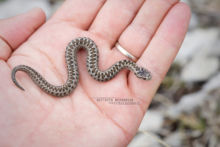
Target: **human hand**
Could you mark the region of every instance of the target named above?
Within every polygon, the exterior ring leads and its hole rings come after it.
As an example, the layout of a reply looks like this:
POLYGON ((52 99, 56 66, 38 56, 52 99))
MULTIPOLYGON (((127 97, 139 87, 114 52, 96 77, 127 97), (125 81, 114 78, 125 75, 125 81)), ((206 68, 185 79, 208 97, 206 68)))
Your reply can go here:
MULTIPOLYGON (((0 116, 0 125, 1 129, 0 136, 0 145, 5 146, 120 146, 126 146, 135 134, 149 104, 156 91, 177 53, 184 38, 187 28, 190 16, 190 11, 187 5, 180 3, 176 0, 121 1, 115 0, 104 1, 104 0, 70 0, 65 2, 61 8, 42 27, 32 34, 31 33, 44 22, 45 17, 40 10, 30 16, 36 16, 31 19, 17 23, 12 36, 12 32, 4 32, 0 30, 0 36, 10 44, 11 48, 16 49, 10 56, 10 51, 5 47, 1 48, 0 56, 1 60, 0 65, 0 116), (94 40, 98 46, 100 55, 99 62, 100 69, 106 69, 119 60, 126 59, 114 46, 117 41, 129 52, 139 58, 137 64, 150 70, 153 78, 149 81, 145 81, 137 78, 133 73, 126 70, 122 71, 112 80, 104 83, 96 81, 88 74, 86 67, 86 52, 78 52, 78 56, 79 72, 80 76, 78 85, 71 95, 63 98, 56 98, 45 93, 35 85, 31 79, 24 73, 20 72, 16 76, 19 82, 26 90, 22 91, 15 86, 10 77, 12 68, 18 65, 23 64, 32 67, 42 74, 51 84, 58 85, 62 85, 66 80, 67 75, 64 55, 66 45, 73 39, 79 37, 88 37, 94 40), (97 101, 97 97, 114 98, 131 98, 135 101, 139 101, 139 105, 120 105, 97 101), (17 47, 28 35, 31 35, 21 46, 17 47)), ((5 20, 4 27, 9 30, 15 27, 16 18, 9 20, 5 20), (14 25, 5 25, 6 23, 14 25)))

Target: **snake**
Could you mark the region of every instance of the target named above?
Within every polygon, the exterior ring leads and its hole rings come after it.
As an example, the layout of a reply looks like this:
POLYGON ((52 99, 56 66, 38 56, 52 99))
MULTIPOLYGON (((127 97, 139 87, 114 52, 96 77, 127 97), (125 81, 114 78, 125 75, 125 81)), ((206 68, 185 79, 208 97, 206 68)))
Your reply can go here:
POLYGON ((127 69, 133 72, 136 76, 138 78, 145 80, 150 80, 152 76, 151 77, 151 72, 146 69, 146 68, 138 66, 136 63, 131 60, 127 59, 124 59, 117 62, 111 66, 107 69, 103 71, 99 69, 99 51, 97 46, 95 42, 91 39, 87 37, 79 37, 75 39, 71 41, 70 41, 66 48, 65 53, 65 59, 67 70, 67 79, 65 83, 64 84, 59 86, 53 85, 46 80, 41 74, 31 67, 26 65, 18 65, 13 68, 11 73, 11 77, 13 82, 16 86, 22 90, 24 90, 24 88, 20 85, 19 84, 16 79, 16 72, 21 71, 26 73, 38 87, 48 94, 57 97, 62 97, 70 95, 77 86, 79 81, 79 72, 77 60, 77 52, 81 49, 83 49, 87 51, 86 63, 88 73, 96 80, 102 82, 108 81, 115 77, 122 69, 127 69))

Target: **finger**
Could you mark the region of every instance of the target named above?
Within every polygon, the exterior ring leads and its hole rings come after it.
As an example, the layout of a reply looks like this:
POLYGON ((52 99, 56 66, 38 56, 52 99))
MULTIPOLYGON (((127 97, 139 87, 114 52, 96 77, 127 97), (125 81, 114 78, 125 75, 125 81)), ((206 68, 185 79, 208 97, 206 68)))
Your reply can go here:
POLYGON ((134 1, 132 0, 108 0, 102 8, 92 24, 89 30, 91 32, 96 35, 100 38, 107 41, 110 45, 114 44, 116 40, 117 40, 119 36, 125 28, 131 21, 136 14, 143 2, 143 0, 134 1))
POLYGON ((99 10, 102 6, 104 4, 105 0, 67 0, 69 1, 65 1, 61 8, 58 10, 52 18, 52 19, 57 20, 65 21, 72 24, 72 25, 81 29, 87 29, 90 25, 95 17, 99 10))
POLYGON ((28 12, 11 18, 0 20, 0 59, 7 60, 9 57, 13 49, 14 50, 15 49, 22 43, 38 28, 45 22, 45 15, 43 11, 39 8, 36 8, 28 12))
POLYGON ((147 68, 151 71, 152 75, 152 79, 149 81, 145 81, 138 79, 133 74, 129 74, 128 82, 130 87, 135 95, 140 98, 147 98, 148 103, 147 104, 151 101, 150 96, 152 98, 164 77, 175 57, 180 47, 183 40, 188 27, 188 25, 190 18, 190 9, 186 4, 182 3, 178 3, 171 9, 160 26, 158 30, 150 43, 148 47, 144 52, 137 63, 139 65, 147 68))
MULTIPOLYGON (((130 25, 129 25, 121 35, 119 39, 119 42, 123 48, 124 48, 130 53, 134 56, 138 58, 144 50, 154 34, 164 17, 167 13, 170 8, 176 3, 179 1, 177 0, 147 0, 143 5, 139 11, 137 15, 130 25)), ((119 54, 118 50, 115 50, 117 55, 118 54, 119 54)), ((125 56, 123 55, 121 54, 121 56, 125 56)))
POLYGON ((9 45, 6 40, 4 40, 1 36, 0 38, 0 60, 5 60, 6 61, 9 57, 12 51, 11 52, 11 47, 9 45))

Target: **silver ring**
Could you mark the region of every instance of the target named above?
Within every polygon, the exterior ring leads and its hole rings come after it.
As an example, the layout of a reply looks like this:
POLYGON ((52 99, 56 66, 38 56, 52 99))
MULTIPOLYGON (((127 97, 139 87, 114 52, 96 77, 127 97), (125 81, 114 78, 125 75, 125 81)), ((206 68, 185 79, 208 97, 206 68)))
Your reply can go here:
POLYGON ((135 62, 139 59, 131 54, 120 45, 118 41, 115 46, 121 53, 127 57, 135 62))

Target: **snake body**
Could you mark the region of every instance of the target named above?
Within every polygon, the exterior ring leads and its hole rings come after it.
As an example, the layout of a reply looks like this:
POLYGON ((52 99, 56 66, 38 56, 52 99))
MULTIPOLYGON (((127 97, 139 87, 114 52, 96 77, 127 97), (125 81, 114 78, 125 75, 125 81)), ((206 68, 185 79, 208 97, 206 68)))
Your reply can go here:
POLYGON ((79 79, 79 76, 77 60, 77 51, 80 49, 85 49, 87 52, 87 68, 88 72, 95 80, 100 81, 106 81, 110 80, 118 74, 122 69, 126 68, 134 72, 134 73, 137 77, 142 79, 145 80, 149 80, 151 79, 151 75, 149 71, 147 69, 137 66, 136 63, 130 60, 122 60, 117 62, 110 67, 104 71, 100 71, 98 64, 99 54, 97 46, 94 41, 89 38, 83 37, 79 37, 81 38, 75 38, 77 39, 71 41, 66 48, 65 54, 65 58, 67 67, 67 74, 68 74, 66 83, 60 86, 56 86, 51 84, 40 75, 37 71, 30 67, 25 65, 19 65, 13 68, 11 76, 13 81, 16 86, 23 90, 24 90, 24 88, 20 86, 16 80, 15 75, 17 71, 22 71, 28 74, 35 84, 48 94, 58 97, 63 97, 68 95, 72 93, 72 92, 76 87, 78 83, 79 79))

